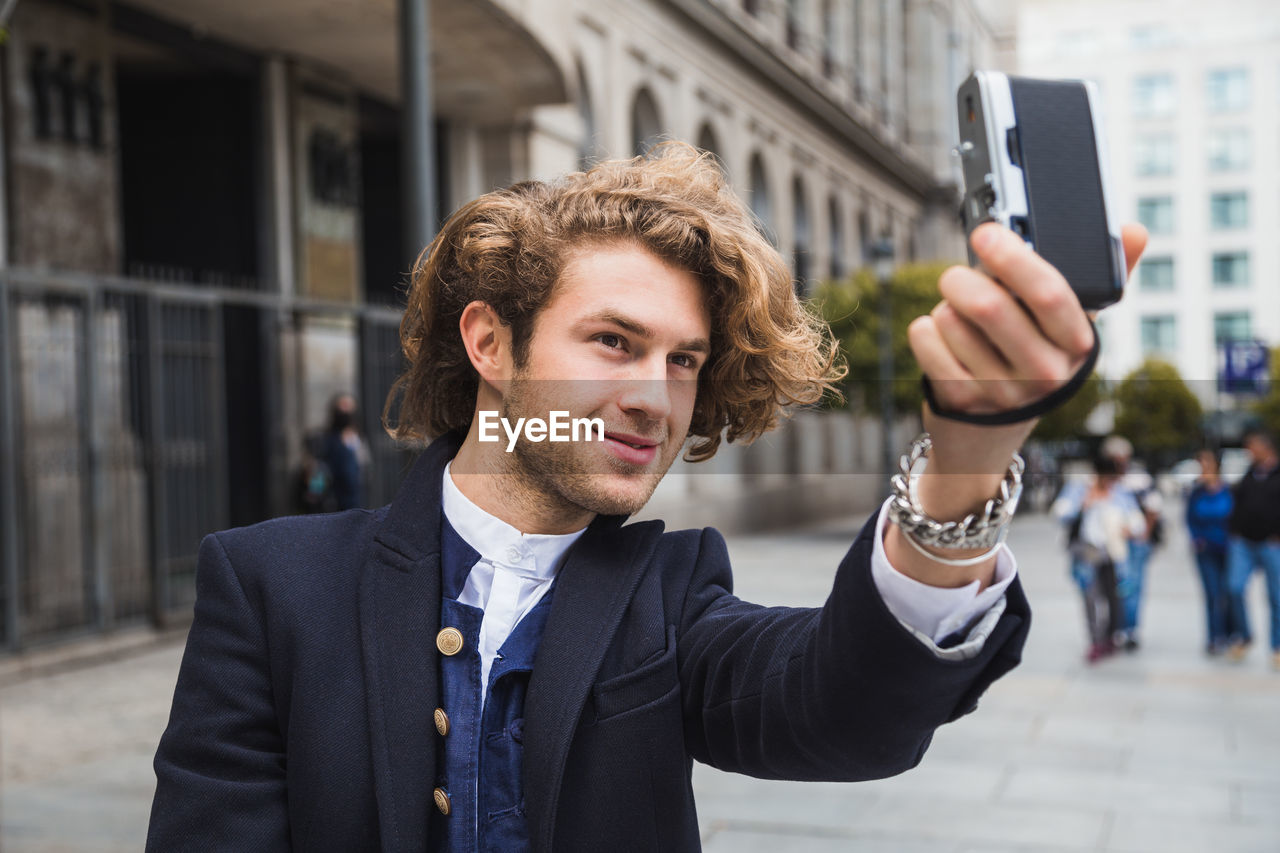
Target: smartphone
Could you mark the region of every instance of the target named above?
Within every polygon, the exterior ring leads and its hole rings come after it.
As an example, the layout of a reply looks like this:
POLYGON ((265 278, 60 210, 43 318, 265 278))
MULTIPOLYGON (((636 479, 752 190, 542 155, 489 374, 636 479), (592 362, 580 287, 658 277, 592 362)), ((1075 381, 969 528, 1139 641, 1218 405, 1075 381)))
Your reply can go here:
MULTIPOLYGON (((965 192, 960 215, 967 237, 982 222, 997 221, 1014 231, 1064 275, 1086 310, 1099 310, 1120 300, 1127 278, 1120 223, 1115 213, 1096 85, 1089 81, 1022 78, 991 71, 976 71, 960 86, 957 95, 960 143, 956 150, 962 165, 965 192)), ((970 248, 970 264, 978 265, 970 248)))

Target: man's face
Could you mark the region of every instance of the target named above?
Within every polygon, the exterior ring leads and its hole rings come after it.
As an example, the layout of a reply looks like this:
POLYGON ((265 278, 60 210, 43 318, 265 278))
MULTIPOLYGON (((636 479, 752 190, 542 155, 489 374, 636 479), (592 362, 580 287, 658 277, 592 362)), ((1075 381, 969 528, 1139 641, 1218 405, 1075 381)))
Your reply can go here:
POLYGON ((644 248, 630 242, 586 248, 568 260, 551 300, 535 321, 527 357, 504 393, 502 415, 513 423, 518 416, 548 419, 551 411, 568 411, 571 418, 601 418, 607 439, 561 443, 518 441, 512 454, 530 486, 550 499, 599 514, 631 514, 641 509, 681 450, 688 432, 697 392, 697 376, 709 353, 710 319, 700 282, 691 272, 671 267, 644 248))
POLYGON ((1274 452, 1266 440, 1262 436, 1256 435, 1251 435, 1246 437, 1244 443, 1244 447, 1250 456, 1251 460, 1254 464, 1265 464, 1270 461, 1274 452))

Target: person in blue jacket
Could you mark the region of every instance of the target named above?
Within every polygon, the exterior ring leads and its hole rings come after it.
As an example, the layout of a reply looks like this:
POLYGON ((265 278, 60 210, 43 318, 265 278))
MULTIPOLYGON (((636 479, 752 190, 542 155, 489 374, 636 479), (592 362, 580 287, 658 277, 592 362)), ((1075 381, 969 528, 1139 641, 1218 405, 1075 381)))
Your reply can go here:
POLYGON ((1186 498, 1185 516, 1186 523, 1203 589, 1206 614, 1206 653, 1217 656, 1226 650, 1232 634, 1227 585, 1228 522, 1233 508, 1232 491, 1221 478, 1218 453, 1210 449, 1203 449, 1195 456, 1201 467, 1201 473, 1186 498))

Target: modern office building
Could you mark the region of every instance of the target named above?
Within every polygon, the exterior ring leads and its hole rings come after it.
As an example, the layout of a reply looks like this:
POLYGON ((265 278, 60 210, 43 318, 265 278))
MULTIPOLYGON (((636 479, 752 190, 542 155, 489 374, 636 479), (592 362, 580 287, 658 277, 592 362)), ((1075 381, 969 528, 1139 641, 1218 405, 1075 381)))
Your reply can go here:
POLYGON ((1103 314, 1105 375, 1122 377, 1150 354, 1172 362, 1207 402, 1212 402, 1219 350, 1226 341, 1259 339, 1273 346, 1280 344, 1280 7, 1272 0, 1225 0, 1211 4, 1174 0, 1027 0, 1019 6, 1017 33, 1019 71, 1030 76, 1085 77, 1098 83, 1104 105, 1119 212, 1124 218, 1144 222, 1152 236, 1143 262, 1122 303, 1103 314))

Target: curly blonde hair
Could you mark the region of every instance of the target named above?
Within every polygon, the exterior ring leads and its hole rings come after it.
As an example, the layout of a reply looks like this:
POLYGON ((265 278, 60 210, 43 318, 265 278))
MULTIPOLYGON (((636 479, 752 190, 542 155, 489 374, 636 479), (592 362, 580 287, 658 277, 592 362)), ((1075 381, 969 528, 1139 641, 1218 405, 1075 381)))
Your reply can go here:
POLYGON ((774 427, 784 407, 815 403, 846 373, 828 328, 796 298, 788 265, 758 229, 754 216, 730 187, 714 158, 684 143, 668 142, 635 159, 607 161, 553 182, 527 181, 484 195, 454 213, 415 265, 399 335, 408 366, 393 387, 383 412, 388 431, 399 440, 425 440, 452 430, 467 431, 473 416, 479 379, 460 340, 459 321, 465 306, 476 300, 486 303, 511 330, 515 364, 524 363, 537 316, 550 301, 566 261, 585 245, 634 241, 667 262, 695 274, 703 284, 712 320, 711 353, 702 370, 688 435, 698 439, 685 453, 690 462, 712 457, 723 439, 751 441, 774 427), (398 424, 390 425, 389 413, 402 393, 398 424))

